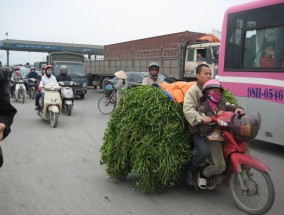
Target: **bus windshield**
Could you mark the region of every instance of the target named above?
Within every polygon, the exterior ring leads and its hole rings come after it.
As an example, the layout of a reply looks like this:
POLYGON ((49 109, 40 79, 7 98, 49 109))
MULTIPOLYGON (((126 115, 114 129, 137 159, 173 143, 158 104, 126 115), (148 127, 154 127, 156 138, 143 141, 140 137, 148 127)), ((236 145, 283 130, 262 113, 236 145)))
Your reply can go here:
POLYGON ((85 75, 84 65, 82 63, 70 62, 55 62, 54 67, 54 73, 55 75, 59 75, 60 73, 60 67, 63 65, 67 66, 69 76, 70 75, 81 75, 79 76, 85 75))

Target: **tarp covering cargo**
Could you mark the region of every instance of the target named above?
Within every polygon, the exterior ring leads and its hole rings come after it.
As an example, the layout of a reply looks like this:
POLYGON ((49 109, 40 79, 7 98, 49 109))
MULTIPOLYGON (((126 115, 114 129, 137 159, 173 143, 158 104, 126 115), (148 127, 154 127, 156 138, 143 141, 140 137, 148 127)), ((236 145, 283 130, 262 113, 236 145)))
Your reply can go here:
POLYGON ((200 37, 196 42, 220 42, 220 39, 214 35, 212 34, 207 34, 205 35, 200 37))
POLYGON ((163 88, 162 89, 167 91, 173 97, 175 102, 178 103, 182 103, 184 101, 184 97, 186 93, 189 89, 192 86, 197 82, 189 82, 179 81, 170 84, 166 83, 162 83, 159 85, 163 88))

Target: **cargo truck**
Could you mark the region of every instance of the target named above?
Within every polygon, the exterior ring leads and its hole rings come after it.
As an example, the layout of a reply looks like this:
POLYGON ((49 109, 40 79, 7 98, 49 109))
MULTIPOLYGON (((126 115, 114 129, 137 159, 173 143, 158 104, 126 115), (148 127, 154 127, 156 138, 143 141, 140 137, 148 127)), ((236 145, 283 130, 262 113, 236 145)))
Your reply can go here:
POLYGON ((66 65, 68 69, 68 73, 72 78, 73 81, 77 83, 76 87, 74 87, 74 94, 79 96, 83 99, 84 98, 86 93, 87 93, 87 79, 86 72, 84 64, 85 58, 83 54, 70 52, 52 52, 47 56, 47 60, 48 64, 52 65, 54 70, 54 75, 56 76, 60 74, 60 68, 62 65, 66 65))
POLYGON ((219 40, 215 38, 211 43, 208 39, 203 40, 199 40, 205 36, 203 33, 189 32, 188 31, 179 33, 131 41, 104 46, 104 56, 97 56, 93 59, 89 59, 85 60, 85 64, 88 78, 88 84, 90 85, 103 87, 105 82, 114 76, 114 72, 122 69, 126 71, 144 72, 148 71, 148 64, 154 61, 160 65, 160 72, 165 75, 172 78, 189 81, 195 79, 195 69, 199 64, 204 63, 208 64, 210 66, 213 78, 217 72, 219 45, 219 40), (203 56, 202 60, 198 59, 198 54, 203 56))

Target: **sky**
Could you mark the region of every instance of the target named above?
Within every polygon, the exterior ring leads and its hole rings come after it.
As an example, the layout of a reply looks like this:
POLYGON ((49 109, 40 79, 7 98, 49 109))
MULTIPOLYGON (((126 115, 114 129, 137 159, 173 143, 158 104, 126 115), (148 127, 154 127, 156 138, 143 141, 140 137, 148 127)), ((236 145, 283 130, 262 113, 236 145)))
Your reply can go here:
MULTIPOLYGON (((252 1, 254 0, 205 0, 201 1, 185 0, 47 0, 0 0, 1 5, 0 22, 0 40, 6 39, 5 33, 8 32, 8 39, 72 43, 82 44, 105 45, 132 40, 155 36, 180 32, 188 30, 196 32, 211 33, 213 28, 221 30, 222 26, 223 15, 228 7, 252 1)), ((10 64, 24 64, 28 62, 32 64, 36 61, 41 61, 45 59, 46 53, 24 52, 10 51, 10 64)), ((6 51, 0 50, 0 60, 6 65, 6 51)))

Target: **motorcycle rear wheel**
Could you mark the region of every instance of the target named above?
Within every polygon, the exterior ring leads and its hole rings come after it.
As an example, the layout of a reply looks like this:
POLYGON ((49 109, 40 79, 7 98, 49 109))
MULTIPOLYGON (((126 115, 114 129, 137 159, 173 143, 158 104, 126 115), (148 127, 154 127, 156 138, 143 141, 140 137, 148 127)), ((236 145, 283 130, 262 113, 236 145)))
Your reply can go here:
POLYGON ((56 128, 58 123, 59 114, 58 113, 50 112, 50 123, 52 128, 56 128))
POLYGON ((231 196, 236 205, 243 211, 249 214, 259 215, 265 213, 270 210, 274 202, 275 196, 275 191, 273 183, 268 173, 246 166, 242 166, 242 173, 235 173, 235 172, 230 175, 229 181, 229 185, 231 196), (241 186, 239 178, 241 178, 244 184, 249 190, 244 191, 241 186))

